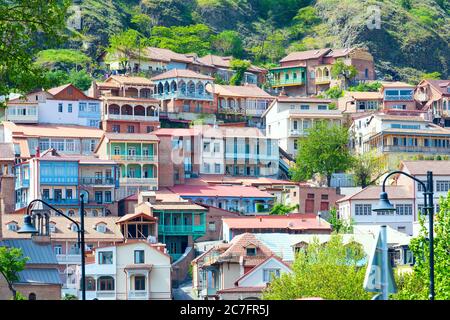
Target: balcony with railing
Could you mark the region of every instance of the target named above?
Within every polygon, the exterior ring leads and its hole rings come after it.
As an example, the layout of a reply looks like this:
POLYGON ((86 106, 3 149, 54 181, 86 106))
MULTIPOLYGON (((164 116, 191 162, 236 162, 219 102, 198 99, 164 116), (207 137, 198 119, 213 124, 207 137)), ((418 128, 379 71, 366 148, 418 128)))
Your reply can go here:
POLYGON ((104 300, 116 300, 116 292, 114 291, 95 291, 95 295, 97 299, 104 300))
POLYGON ((268 79, 269 77, 269 82, 272 87, 290 86, 299 85, 304 85, 306 82, 306 72, 304 67, 286 67, 284 68, 280 68, 272 69, 269 74, 268 79))
POLYGON ((27 202, 25 202, 19 201, 21 202, 16 202, 15 206, 15 210, 17 210, 27 207, 28 203, 27 205, 27 202))
POLYGON ((59 264, 80 264, 81 262, 81 255, 79 254, 57 254, 56 257, 59 264))
POLYGON ((394 95, 387 95, 387 93, 384 97, 384 100, 387 101, 412 101, 413 99, 413 94, 411 93, 412 94, 394 95))
POLYGON ((157 115, 152 116, 142 115, 138 115, 118 114, 113 114, 109 113, 104 115, 104 120, 118 120, 133 121, 154 122, 158 122, 159 120, 159 116, 157 115))
POLYGON ((108 186, 114 186, 116 181, 115 180, 113 177, 81 177, 80 180, 80 184, 85 185, 89 185, 108 186))
POLYGON ((128 161, 137 162, 135 161, 142 162, 157 162, 158 160, 158 156, 154 154, 144 155, 134 155, 124 154, 114 155, 114 154, 109 156, 109 160, 124 161, 128 161))
POLYGON ((198 92, 193 93, 177 91, 173 91, 175 92, 157 93, 152 96, 156 99, 165 100, 174 98, 175 99, 197 100, 200 100, 213 101, 213 95, 205 92, 206 93, 196 93, 198 92))
POLYGON ((164 225, 160 224, 159 226, 158 224, 158 232, 161 234, 171 235, 190 234, 202 234, 206 232, 206 228, 205 225, 164 225))
POLYGON ((121 177, 119 180, 120 185, 145 185, 157 185, 157 179, 156 177, 148 178, 143 178, 125 177, 121 177))
POLYGON ((149 295, 148 291, 142 290, 132 290, 128 291, 128 300, 147 300, 149 299, 149 295))
POLYGON ((383 146, 382 148, 382 152, 404 152, 419 153, 440 154, 450 154, 450 148, 448 147, 438 147, 416 146, 399 146, 389 145, 387 146, 383 146))
POLYGON ((321 77, 316 77, 315 82, 315 84, 319 85, 320 84, 326 84, 330 83, 332 79, 331 76, 325 76, 321 77))
POLYGON ((43 201, 53 205, 79 205, 79 200, 77 199, 69 199, 61 198, 51 199, 43 198, 43 201))
POLYGON ((15 180, 15 187, 16 191, 18 189, 25 188, 29 188, 29 183, 30 185, 29 179, 20 179, 20 178, 15 180))

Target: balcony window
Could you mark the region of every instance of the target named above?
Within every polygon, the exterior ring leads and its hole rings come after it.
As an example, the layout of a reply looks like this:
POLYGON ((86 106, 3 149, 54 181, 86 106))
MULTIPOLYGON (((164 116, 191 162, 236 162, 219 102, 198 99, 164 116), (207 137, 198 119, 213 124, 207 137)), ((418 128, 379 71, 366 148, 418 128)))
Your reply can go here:
POLYGON ((103 276, 98 279, 98 285, 97 290, 100 291, 113 291, 114 289, 114 278, 110 276, 103 276))
POLYGON ((103 251, 98 253, 98 263, 101 264, 113 264, 113 252, 111 251, 103 251))
POLYGON ((54 251, 55 255, 61 255, 62 253, 62 245, 55 245, 54 247, 54 251))
POLYGON ((66 192, 66 199, 72 199, 73 195, 72 193, 72 189, 67 189, 66 192))
POLYGON ((145 263, 145 257, 144 250, 135 250, 134 253, 134 264, 141 264, 145 263))
POLYGON ((134 277, 134 289, 137 291, 145 291, 146 289, 146 277, 144 276, 139 275, 134 277))
POLYGON ((54 198, 57 202, 58 201, 62 200, 62 190, 60 189, 55 189, 54 192, 54 198))
POLYGON ((127 132, 130 133, 134 133, 135 131, 134 126, 127 126, 127 132))
POLYGON ((91 277, 86 277, 86 291, 95 291, 96 286, 95 283, 95 279, 91 277))
POLYGON ((101 204, 103 201, 103 195, 102 191, 96 191, 95 194, 95 202, 99 204, 101 204))
POLYGON ((112 125, 112 131, 115 133, 120 133, 120 125, 112 125))
POLYGON ((412 205, 410 204, 397 204, 396 207, 396 211, 397 215, 412 215, 412 205))
POLYGON ((116 155, 120 155, 120 147, 119 146, 115 146, 113 150, 113 154, 116 155))
POLYGON ((372 208, 371 204, 356 204, 355 207, 355 215, 372 215, 372 208))
POLYGON ((49 198, 49 189, 43 189, 42 194, 43 201, 44 200, 48 200, 49 198))

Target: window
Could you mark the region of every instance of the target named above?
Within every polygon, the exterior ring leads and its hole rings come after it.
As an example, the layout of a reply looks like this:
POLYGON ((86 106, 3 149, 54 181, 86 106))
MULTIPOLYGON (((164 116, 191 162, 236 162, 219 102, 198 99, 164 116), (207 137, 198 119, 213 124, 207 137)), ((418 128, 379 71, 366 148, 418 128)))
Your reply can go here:
POLYGON ((328 106, 327 108, 327 105, 318 105, 318 110, 327 110, 328 106))
POLYGON ((143 264, 145 261, 144 256, 144 250, 135 250, 134 253, 134 263, 137 264, 143 264))
POLYGON ((99 264, 113 264, 113 252, 111 251, 101 251, 103 252, 99 252, 98 259, 99 264))
POLYGON ((86 111, 86 106, 87 106, 86 102, 80 102, 79 105, 79 111, 82 112, 86 111))
POLYGON ((96 191, 95 194, 95 199, 96 203, 101 204, 103 201, 103 196, 102 191, 96 191))
POLYGON ((147 126, 146 128, 146 132, 149 133, 153 131, 153 126, 147 126))
POLYGON ((296 138, 293 142, 293 146, 294 150, 298 150, 298 141, 296 138))
POLYGON ((248 248, 246 248, 246 255, 249 256, 256 256, 257 250, 256 248, 252 247, 248 248))
POLYGON ((203 151, 206 152, 210 152, 210 142, 204 142, 203 147, 203 151))
POLYGON ((314 199, 314 197, 315 197, 313 193, 308 193, 307 196, 308 199, 314 199))
POLYGON ((220 173, 220 171, 221 167, 219 163, 218 165, 216 162, 215 167, 215 173, 220 173))
POLYGON ((131 156, 135 156, 136 154, 136 148, 134 147, 129 147, 128 150, 128 155, 131 156))
POLYGON ((76 232, 78 232, 78 226, 74 223, 73 222, 70 226, 71 231, 76 232))
POLYGON ((215 153, 220 152, 220 143, 216 142, 215 144, 214 142, 214 151, 215 153))
MULTIPOLYGON (((418 188, 418 192, 423 192, 426 190, 423 190, 423 188, 422 184, 416 182, 418 187, 417 190, 418 188)), ((421 181, 426 185, 428 183, 425 181, 421 181)))
POLYGON ((101 233, 105 233, 106 231, 106 225, 102 223, 99 223, 98 225, 97 223, 96 230, 97 231, 101 233))
POLYGON ((99 120, 89 120, 89 126, 92 127, 99 128, 99 120))
POLYGON ((28 300, 36 300, 37 298, 36 294, 34 293, 30 293, 28 297, 28 300))
POLYGON ((450 181, 445 181, 439 180, 437 181, 436 182, 436 191, 439 192, 447 192, 449 190, 450 186, 450 181))
POLYGON ((112 125, 112 131, 116 133, 120 133, 120 125, 112 125))
POLYGON ((209 173, 210 171, 210 164, 208 163, 204 163, 204 171, 205 173, 209 173))
POLYGON ((355 207, 355 215, 372 215, 372 211, 371 204, 356 204, 355 207))
POLYGON ((112 196, 111 191, 105 191, 105 203, 111 203, 112 201, 112 196))
POLYGON ((216 225, 214 221, 210 221, 208 224, 208 230, 211 231, 216 231, 216 225))
POLYGON ((49 229, 50 233, 52 233, 56 232, 56 224, 51 222, 49 225, 49 229))
POLYGON ((130 125, 128 126, 127 127, 127 132, 130 133, 134 133, 135 132, 134 127, 135 126, 130 125))
POLYGON ((113 150, 113 154, 116 155, 120 155, 120 147, 119 146, 115 146, 113 150))
POLYGON ((95 279, 91 277, 86 277, 86 291, 95 291, 95 279))
POLYGON ((263 281, 265 282, 269 282, 276 278, 280 277, 280 269, 276 269, 272 268, 270 269, 263 269, 263 281))
POLYGON ((68 113, 72 113, 72 104, 68 104, 68 113))
POLYGON ((309 110, 310 109, 309 105, 301 105, 300 108, 302 110, 309 110))
POLYGON ((406 227, 404 226, 398 226, 397 229, 399 232, 406 232, 406 227))
POLYGON ((145 285, 145 276, 138 275, 140 276, 134 276, 134 286, 136 291, 141 291, 146 290, 145 285))
POLYGON ((328 194, 322 194, 321 197, 322 200, 328 200, 328 194))
POLYGON ((68 139, 65 141, 66 145, 65 151, 68 152, 74 152, 75 150, 75 140, 71 139, 68 139))
POLYGON ((54 251, 55 255, 61 255, 62 253, 62 245, 55 245, 54 247, 54 251))
POLYGON ((58 112, 61 113, 63 112, 63 104, 62 103, 58 103, 58 112))
POLYGON ((73 195, 72 193, 72 189, 67 189, 66 192, 66 199, 72 199, 73 195))
POLYGON ((98 279, 98 291, 113 291, 114 289, 114 278, 113 278, 109 276, 103 276, 98 279))
POLYGON ((17 231, 18 226, 17 223, 13 222, 11 223, 10 223, 7 225, 8 229, 8 230, 13 231, 17 231))
POLYGON ((396 211, 397 215, 412 215, 412 205, 410 204, 397 204, 396 207, 396 211))
POLYGON ((62 189, 54 189, 54 199, 57 200, 61 200, 62 198, 62 189))

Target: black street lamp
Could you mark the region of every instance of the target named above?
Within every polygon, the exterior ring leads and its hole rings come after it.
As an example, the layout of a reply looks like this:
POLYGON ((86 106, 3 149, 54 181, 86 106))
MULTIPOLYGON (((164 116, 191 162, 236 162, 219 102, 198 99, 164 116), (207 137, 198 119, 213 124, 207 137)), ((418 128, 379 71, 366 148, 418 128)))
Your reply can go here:
POLYGON ((433 195, 434 197, 433 188, 433 173, 430 171, 427 172, 427 180, 426 184, 422 181, 402 171, 393 171, 388 174, 385 178, 382 185, 382 191, 380 194, 380 200, 378 206, 372 210, 376 212, 383 211, 394 211, 396 210, 389 200, 388 195, 385 191, 385 185, 388 178, 392 175, 397 174, 401 174, 406 176, 414 180, 419 183, 422 187, 424 191, 424 211, 428 214, 429 220, 429 273, 430 271, 429 297, 430 301, 435 299, 434 279, 434 239, 433 222, 434 212, 433 195))
MULTIPOLYGON (((34 203, 39 202, 44 204, 51 209, 55 211, 59 214, 72 222, 77 226, 78 240, 78 245, 81 250, 81 282, 82 300, 86 300, 85 281, 85 248, 84 225, 84 196, 82 193, 80 196, 80 223, 79 223, 63 213, 62 211, 56 208, 44 201, 40 199, 35 199, 31 201, 27 207, 27 212, 24 218, 24 223, 22 227, 16 232, 23 234, 38 234, 39 232, 36 228, 32 221, 32 214, 29 213, 34 203)), ((48 226, 48 221, 46 223, 48 226)))

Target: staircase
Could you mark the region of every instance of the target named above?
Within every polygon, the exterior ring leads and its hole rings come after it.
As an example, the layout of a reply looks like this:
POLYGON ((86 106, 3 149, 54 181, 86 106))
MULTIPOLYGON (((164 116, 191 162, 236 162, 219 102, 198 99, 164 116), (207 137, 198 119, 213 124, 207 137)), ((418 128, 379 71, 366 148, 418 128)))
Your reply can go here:
POLYGON ((279 162, 280 178, 289 179, 290 177, 290 167, 294 165, 295 161, 292 157, 281 148, 279 148, 279 156, 280 154, 279 162))

